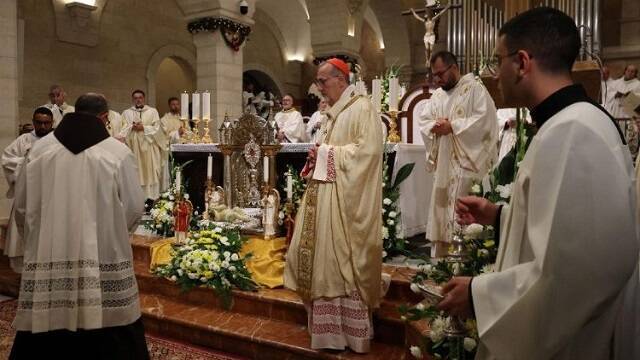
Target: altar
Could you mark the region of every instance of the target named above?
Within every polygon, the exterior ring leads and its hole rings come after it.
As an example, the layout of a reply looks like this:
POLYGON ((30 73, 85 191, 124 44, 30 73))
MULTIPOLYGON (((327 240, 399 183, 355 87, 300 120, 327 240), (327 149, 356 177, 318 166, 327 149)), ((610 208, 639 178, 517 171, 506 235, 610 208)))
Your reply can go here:
MULTIPOLYGON (((425 232, 428 213, 428 208, 433 181, 433 175, 427 172, 425 167, 426 151, 424 145, 399 143, 385 145, 389 170, 394 177, 397 170, 407 163, 415 163, 414 169, 410 176, 400 185, 400 197, 398 201, 398 206, 401 212, 401 226, 406 237, 414 236, 425 232)), ((195 209, 200 212, 204 207, 204 197, 206 185, 207 159, 210 153, 213 159, 212 180, 217 185, 222 185, 224 181, 224 166, 223 155, 218 144, 174 144, 170 147, 175 164, 184 164, 191 161, 183 170, 186 190, 195 209)), ((306 160, 307 153, 313 144, 309 143, 284 143, 276 155, 276 187, 280 193, 284 193, 285 186, 284 182, 287 165, 291 165, 298 173, 302 168, 306 160)))

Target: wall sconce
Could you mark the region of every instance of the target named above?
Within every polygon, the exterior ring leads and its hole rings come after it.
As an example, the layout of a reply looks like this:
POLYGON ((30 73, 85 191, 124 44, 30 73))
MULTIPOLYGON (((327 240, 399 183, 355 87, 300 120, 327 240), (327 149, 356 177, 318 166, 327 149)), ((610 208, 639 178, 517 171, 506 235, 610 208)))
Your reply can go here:
POLYGON ((65 4, 66 9, 69 11, 70 15, 74 22, 77 27, 82 28, 86 28, 89 23, 91 17, 91 13, 97 9, 97 6, 94 5, 96 1, 73 1, 65 4))

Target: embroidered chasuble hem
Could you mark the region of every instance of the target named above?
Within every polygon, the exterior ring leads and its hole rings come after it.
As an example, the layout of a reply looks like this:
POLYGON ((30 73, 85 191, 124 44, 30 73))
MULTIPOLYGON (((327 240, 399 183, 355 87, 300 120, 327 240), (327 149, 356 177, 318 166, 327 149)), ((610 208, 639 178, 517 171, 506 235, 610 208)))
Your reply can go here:
MULTIPOLYGON (((318 191, 319 182, 315 180, 310 180, 307 187, 304 197, 305 211, 303 215, 303 225, 298 252, 298 262, 296 291, 304 301, 311 301, 313 294, 312 284, 313 280, 313 269, 315 252, 316 232, 316 218, 318 191)), ((352 97, 347 103, 335 116, 331 126, 324 140, 325 144, 328 143, 335 127, 335 122, 340 114, 362 96, 357 95, 352 97)))

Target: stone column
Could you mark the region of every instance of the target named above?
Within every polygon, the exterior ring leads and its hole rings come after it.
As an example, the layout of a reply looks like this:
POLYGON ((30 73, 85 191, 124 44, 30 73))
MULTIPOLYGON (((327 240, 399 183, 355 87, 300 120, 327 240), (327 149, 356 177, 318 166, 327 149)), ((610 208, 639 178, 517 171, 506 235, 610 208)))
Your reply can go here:
POLYGON ((242 113, 242 89, 243 55, 242 49, 235 51, 226 45, 219 30, 215 32, 204 32, 198 33, 193 36, 197 51, 197 63, 196 67, 197 81, 197 90, 211 90, 212 114, 212 119, 210 123, 212 138, 217 139, 217 129, 224 118, 226 112, 233 118, 239 117, 242 113))
MULTIPOLYGON (((217 141, 218 135, 217 130, 226 112, 233 118, 239 117, 242 113, 242 100, 243 44, 238 51, 231 48, 224 40, 221 29, 206 31, 199 31, 193 34, 193 40, 196 47, 196 65, 197 89, 201 91, 210 90, 212 106, 211 111, 212 120, 210 124, 213 141, 217 141)), ((241 25, 250 26, 254 24, 253 17, 255 10, 255 0, 247 0, 246 13, 242 15, 238 0, 219 0, 215 1, 195 0, 175 0, 182 10, 186 20, 190 23, 209 18, 220 18, 232 21, 241 25)))
MULTIPOLYGON (((18 57, 17 0, 4 0, 0 2, 0 40, 2 44, 0 48, 0 110, 0 150, 9 145, 15 138, 17 134, 16 130, 18 123, 18 57)), ((11 202, 5 196, 8 186, 3 176, 0 185, 0 197, 1 201, 0 210, 0 221, 8 218, 11 202)))
POLYGON ((639 51, 638 45, 640 45, 640 3, 636 0, 622 0, 621 13, 622 11, 620 26, 621 39, 620 44, 623 46, 634 46, 636 51, 639 51))

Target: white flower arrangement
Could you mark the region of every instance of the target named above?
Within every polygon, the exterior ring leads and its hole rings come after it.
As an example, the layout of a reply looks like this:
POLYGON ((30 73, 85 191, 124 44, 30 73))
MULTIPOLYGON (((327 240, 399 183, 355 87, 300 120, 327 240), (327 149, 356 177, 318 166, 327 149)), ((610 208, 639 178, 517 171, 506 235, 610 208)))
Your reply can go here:
POLYGON ((465 337, 463 341, 463 346, 466 351, 469 352, 473 351, 476 348, 477 344, 476 340, 472 338, 468 337, 465 337))
POLYGON ((413 357, 417 359, 422 359, 423 357, 423 355, 421 349, 417 346, 411 346, 410 349, 410 351, 413 357))
POLYGON ((404 232, 402 231, 401 216, 397 203, 399 196, 399 184, 408 177, 414 168, 414 163, 407 164, 400 168, 395 177, 394 181, 391 181, 385 152, 385 157, 383 169, 383 186, 382 190, 383 194, 382 206, 381 210, 382 216, 382 235, 383 249, 385 253, 384 259, 398 255, 410 255, 406 248, 406 242, 404 232))
POLYGON ((155 274, 169 279, 179 284, 186 290, 198 286, 202 286, 214 289, 225 305, 229 306, 232 288, 237 288, 243 290, 255 290, 258 286, 252 281, 250 273, 244 263, 245 259, 239 255, 243 242, 237 227, 222 229, 218 227, 211 230, 201 230, 190 235, 185 245, 174 245, 172 252, 172 259, 169 264, 158 266, 153 270, 155 274))
POLYGON ((483 234, 484 232, 484 226, 476 223, 468 225, 465 229, 464 229, 463 235, 464 233, 464 239, 467 240, 479 239, 483 234))
POLYGON ((429 337, 433 343, 437 343, 443 340, 445 336, 445 331, 449 324, 450 320, 448 317, 438 316, 433 319, 430 325, 429 337))
POLYGON ((169 190, 161 194, 159 198, 154 203, 149 212, 151 219, 150 223, 145 224, 145 227, 159 235, 168 237, 174 235, 174 222, 173 209, 175 205, 174 201, 175 199, 176 190, 173 185, 169 190))
POLYGON ((500 197, 504 199, 508 199, 511 197, 512 189, 512 183, 505 185, 498 185, 496 186, 496 190, 500 195, 500 197))

